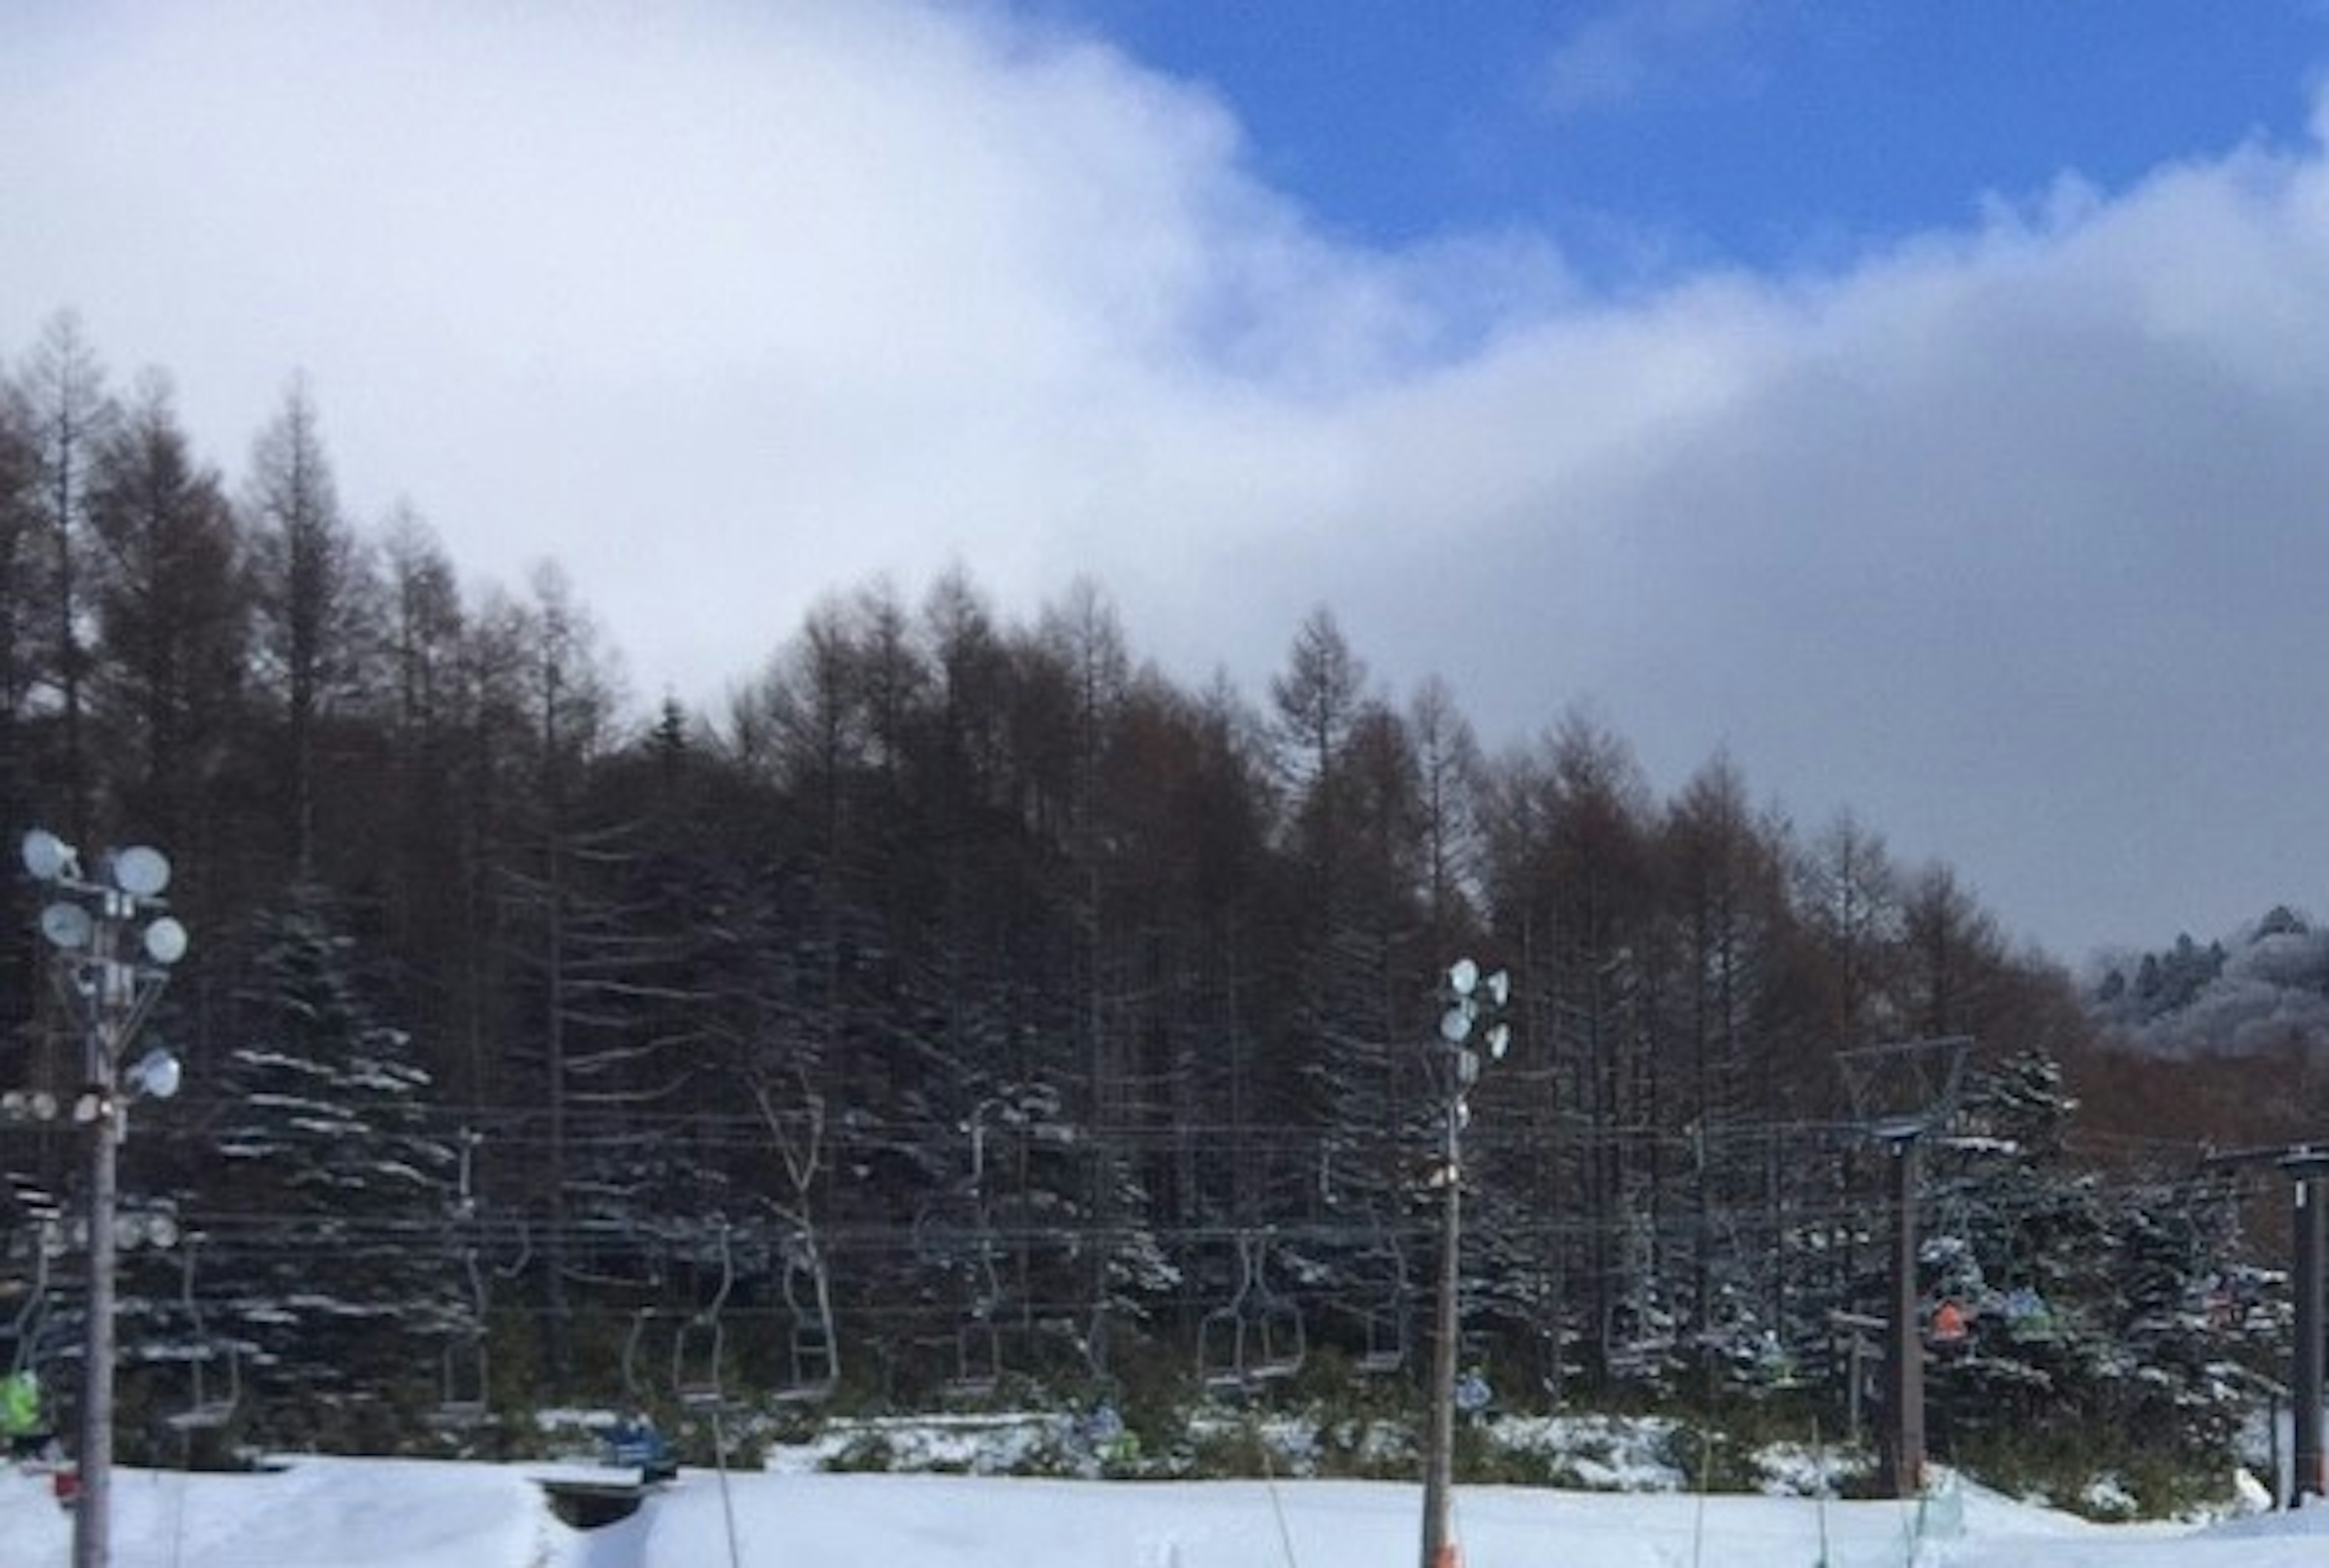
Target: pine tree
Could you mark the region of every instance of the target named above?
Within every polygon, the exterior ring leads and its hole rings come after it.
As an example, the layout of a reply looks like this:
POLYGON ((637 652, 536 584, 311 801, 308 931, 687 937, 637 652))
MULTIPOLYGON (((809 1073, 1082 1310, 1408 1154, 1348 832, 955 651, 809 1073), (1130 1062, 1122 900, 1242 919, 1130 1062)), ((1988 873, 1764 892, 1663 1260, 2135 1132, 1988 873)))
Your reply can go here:
POLYGON ((254 1385, 260 1430, 278 1442, 346 1437, 366 1430, 347 1425, 399 1385, 422 1396, 438 1373, 438 1347, 467 1310, 453 1250, 451 1204, 459 1165, 457 1144, 429 1120, 429 1081, 407 1034, 380 1020, 360 983, 358 957, 318 887, 302 884, 255 924, 250 972, 236 996, 243 1038, 217 1070, 223 1118, 214 1137, 218 1168, 190 1210, 191 1222, 212 1233, 209 1263, 227 1309, 219 1317, 250 1343, 246 1382, 254 1385))

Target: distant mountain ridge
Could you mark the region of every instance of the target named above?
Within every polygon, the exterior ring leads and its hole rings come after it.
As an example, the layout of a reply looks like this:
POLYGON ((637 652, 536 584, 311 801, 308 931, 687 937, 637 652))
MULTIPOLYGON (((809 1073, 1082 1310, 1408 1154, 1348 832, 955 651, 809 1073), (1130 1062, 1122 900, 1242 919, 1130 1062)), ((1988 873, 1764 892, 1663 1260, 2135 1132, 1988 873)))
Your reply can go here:
POLYGON ((2082 993, 2089 1016, 2100 1028, 2130 1048, 2165 1056, 2244 1056, 2287 1049, 2308 1053, 2329 1043, 2329 933, 2315 929, 2305 915, 2284 904, 2231 935, 2202 946, 2186 933, 2165 950, 2106 954, 2082 993))

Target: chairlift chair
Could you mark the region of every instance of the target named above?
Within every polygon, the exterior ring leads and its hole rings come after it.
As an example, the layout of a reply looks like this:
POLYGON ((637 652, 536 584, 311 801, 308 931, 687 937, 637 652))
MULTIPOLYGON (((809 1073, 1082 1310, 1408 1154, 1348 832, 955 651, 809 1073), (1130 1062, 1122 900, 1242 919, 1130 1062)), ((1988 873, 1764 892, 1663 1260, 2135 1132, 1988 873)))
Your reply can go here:
POLYGON ((642 1369, 645 1343, 649 1325, 657 1315, 657 1310, 651 1306, 642 1306, 634 1311, 621 1353, 621 1376, 627 1403, 635 1409, 644 1408, 650 1401, 650 1391, 642 1369))
POLYGON ((483 1329, 476 1329, 447 1343, 440 1357, 440 1398, 432 1418, 437 1424, 450 1428, 472 1427, 483 1423, 490 1415, 489 1384, 489 1355, 483 1329))
POLYGON ((1300 1371, 1306 1356, 1306 1327, 1296 1300, 1272 1289, 1268 1282, 1262 1237, 1253 1237, 1249 1263, 1255 1284, 1254 1295, 1255 1355, 1247 1371, 1249 1379, 1270 1380, 1288 1377, 1300 1371))
POLYGON ((1224 1390, 1241 1388, 1246 1385, 1248 1298, 1251 1284, 1243 1237, 1239 1238, 1240 1273, 1229 1302, 1207 1310, 1198 1321, 1199 1379, 1207 1387, 1224 1390))
POLYGON ((712 1408, 724 1403, 722 1385, 725 1333, 721 1312, 734 1282, 733 1255, 727 1229, 723 1225, 717 1234, 721 1272, 718 1285, 710 1301, 679 1325, 674 1342, 673 1379, 674 1394, 683 1407, 712 1408))
POLYGON ((1301 1368, 1306 1355, 1306 1329, 1297 1304, 1270 1289, 1266 1277, 1265 1236, 1249 1232, 1239 1236, 1240 1285, 1230 1305, 1209 1311, 1200 1322, 1200 1374, 1205 1385, 1218 1388, 1243 1387, 1290 1376, 1301 1368))
POLYGON ((2000 1315, 2013 1338, 2027 1342, 2053 1340, 2060 1336, 2060 1329, 2051 1307, 2041 1293, 2032 1287, 2023 1285, 2009 1290, 1999 1303, 2000 1315))
POLYGON ((960 1397, 983 1397, 992 1394, 1000 1383, 1000 1337, 991 1319, 976 1316, 957 1329, 955 1370, 945 1385, 945 1393, 960 1397))
POLYGON ((22 1373, 33 1367, 37 1360, 37 1347, 47 1310, 47 1297, 51 1256, 44 1234, 35 1236, 33 1250, 33 1277, 11 1327, 13 1347, 11 1373, 22 1373))
POLYGON ((1099 1299, 1095 1301, 1086 1328, 1078 1338, 1078 1348, 1095 1384, 1103 1388, 1113 1388, 1117 1381, 1109 1366, 1110 1341, 1110 1310, 1103 1291, 1099 1299))
POLYGON ((1404 1255, 1395 1234, 1385 1232, 1383 1250, 1391 1261, 1390 1291, 1385 1300, 1364 1310, 1364 1338, 1356 1364, 1358 1372, 1377 1377, 1399 1372, 1405 1365, 1410 1353, 1410 1335, 1412 1310, 1404 1255))
POLYGON ((1367 1313, 1366 1339, 1355 1362, 1358 1372, 1372 1376, 1385 1376, 1400 1371, 1408 1359, 1408 1327, 1405 1306, 1372 1309, 1367 1313))
POLYGON ((1247 1382, 1244 1370, 1244 1319, 1241 1310, 1234 1304, 1209 1310, 1199 1321, 1199 1377, 1205 1386, 1222 1390, 1241 1388, 1247 1382))
POLYGON ((789 1322, 786 1378, 770 1393, 780 1403, 814 1403, 831 1394, 838 1381, 837 1347, 827 1268, 813 1240, 802 1234, 787 1239, 780 1288, 789 1322), (805 1285, 811 1299, 801 1299, 805 1285))
POLYGON ((1002 1285, 991 1249, 982 1245, 969 1263, 976 1291, 956 1334, 954 1367, 944 1386, 944 1393, 957 1396, 980 1397, 992 1394, 1000 1382, 1001 1347, 996 1319, 1002 1300, 1002 1285))
POLYGON ((209 1332, 194 1287, 199 1246, 190 1239, 183 1255, 181 1298, 191 1329, 186 1404, 165 1417, 167 1426, 189 1437, 195 1432, 219 1429, 229 1423, 240 1404, 240 1351, 234 1342, 209 1332), (222 1357, 225 1368, 223 1385, 212 1382, 207 1368, 222 1357))
POLYGON ((1000 1382, 1001 1339, 996 1322, 1004 1293, 995 1258, 1000 1251, 983 1203, 973 1187, 969 1253, 960 1261, 972 1280, 972 1296, 955 1337, 955 1365, 943 1391, 951 1395, 978 1397, 992 1394, 1000 1382))
POLYGON ((1962 1352, 1971 1345, 1970 1314, 1954 1297, 1942 1299, 1928 1316, 1926 1338, 1928 1347, 1946 1353, 1962 1352))
POLYGON ((477 1233, 478 1207, 475 1178, 476 1154, 484 1135, 470 1127, 461 1130, 457 1191, 448 1214, 448 1244, 456 1246, 467 1285, 466 1321, 440 1350, 438 1403, 429 1417, 433 1423, 445 1428, 470 1428, 486 1421, 490 1413, 487 1324, 489 1302, 477 1233))

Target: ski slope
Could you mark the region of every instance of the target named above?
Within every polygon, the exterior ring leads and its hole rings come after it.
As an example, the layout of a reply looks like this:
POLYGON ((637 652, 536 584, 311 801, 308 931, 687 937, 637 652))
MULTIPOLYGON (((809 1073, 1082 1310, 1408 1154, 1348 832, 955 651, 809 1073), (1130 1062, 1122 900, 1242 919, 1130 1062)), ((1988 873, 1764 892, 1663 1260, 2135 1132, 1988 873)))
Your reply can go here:
MULTIPOLYGON (((575 1476, 577 1466, 306 1457, 272 1473, 194 1474, 125 1469, 115 1476, 115 1568, 716 1568, 813 1564, 822 1568, 1409 1568, 1419 1556, 1419 1488, 1409 1484, 1341 1481, 1124 1482, 909 1475, 684 1472, 676 1487, 649 1495, 631 1518, 585 1531, 552 1516, 541 1481, 575 1476)), ((1466 1568, 1814 1568, 1915 1563, 1923 1568, 2317 1568, 2329 1561, 2329 1507, 2201 1526, 2098 1526, 1966 1488, 1922 1511, 1898 1504, 1751 1497, 1581 1494, 1507 1488, 1459 1488, 1454 1519, 1466 1568)), ((42 1478, 0 1471, 0 1568, 60 1568, 69 1561, 71 1526, 42 1478)))

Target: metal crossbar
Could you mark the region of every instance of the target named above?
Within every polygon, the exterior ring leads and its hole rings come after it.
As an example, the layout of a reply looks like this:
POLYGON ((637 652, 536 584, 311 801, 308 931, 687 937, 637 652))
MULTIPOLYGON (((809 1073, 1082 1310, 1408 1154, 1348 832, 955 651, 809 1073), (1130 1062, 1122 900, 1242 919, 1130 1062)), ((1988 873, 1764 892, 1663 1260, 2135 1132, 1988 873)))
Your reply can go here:
POLYGON ((1947 1122, 1957 1109, 1971 1037, 1955 1036, 1888 1043, 1838 1050, 1835 1058, 1852 1102, 1855 1119, 1869 1135, 1885 1142, 1913 1139, 1947 1122))

